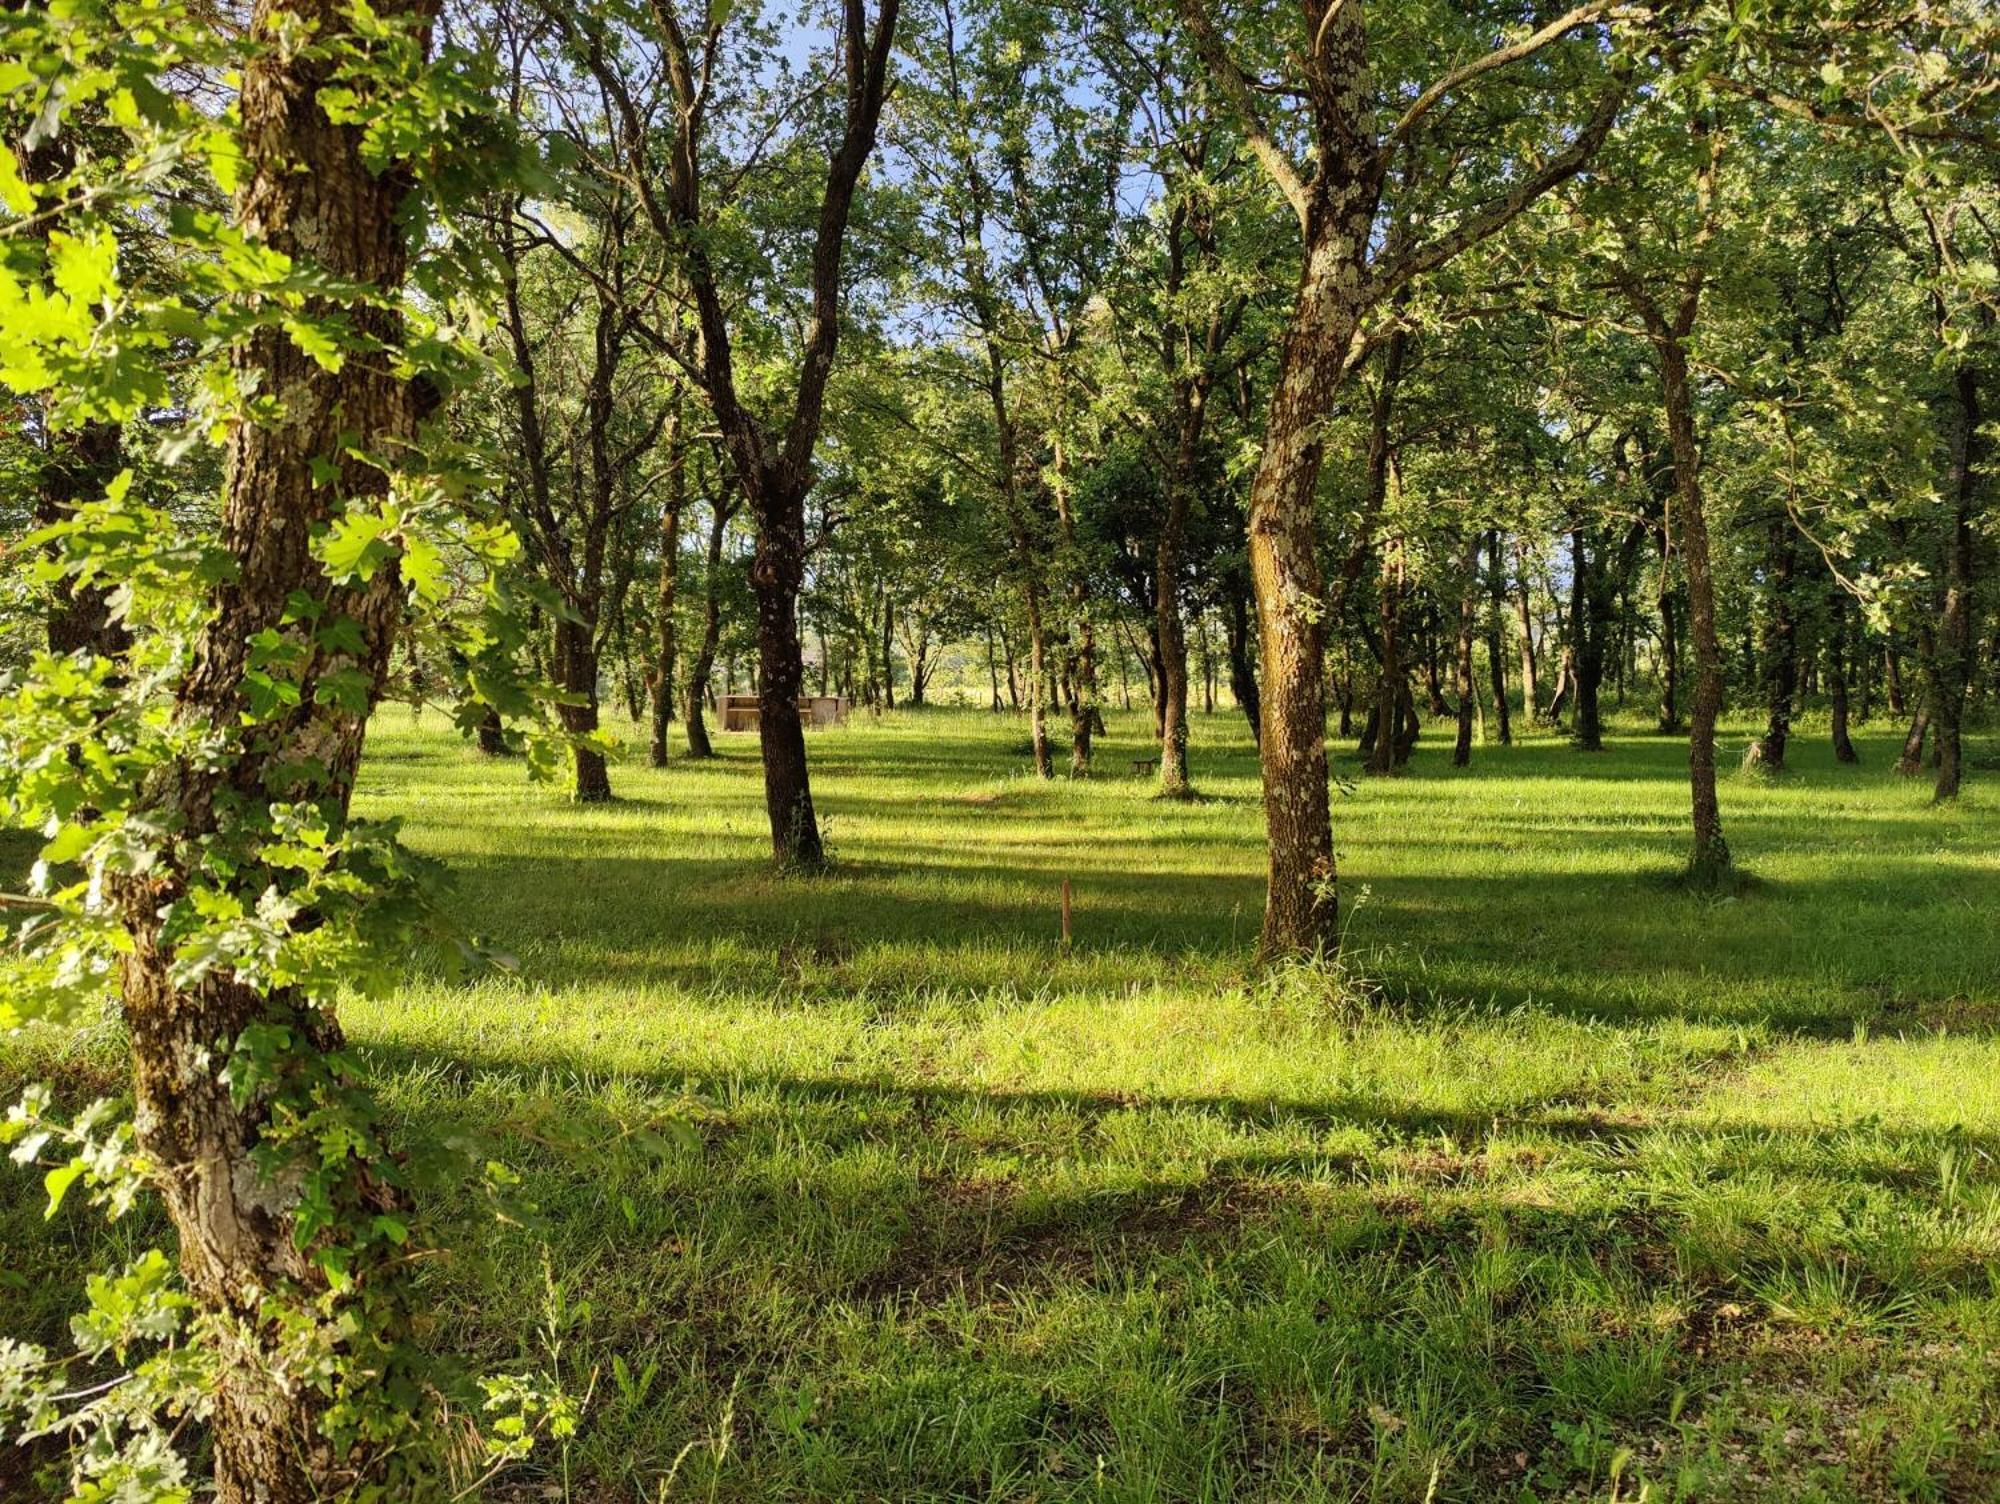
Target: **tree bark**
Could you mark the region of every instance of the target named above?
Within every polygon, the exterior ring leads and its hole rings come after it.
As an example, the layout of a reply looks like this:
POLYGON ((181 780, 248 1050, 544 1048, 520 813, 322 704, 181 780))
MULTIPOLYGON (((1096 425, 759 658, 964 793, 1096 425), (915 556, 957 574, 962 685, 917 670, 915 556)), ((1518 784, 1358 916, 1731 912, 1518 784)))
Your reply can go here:
POLYGON ((796 606, 805 570, 804 492, 766 490, 767 476, 748 488, 748 499, 758 527, 750 574, 757 603, 759 734, 773 861, 787 870, 814 870, 825 864, 825 854, 816 820, 798 700, 802 690, 804 669, 796 606))
MULTIPOLYGON (((1052 763, 1047 731, 1046 706, 1048 698, 1042 600, 1040 584, 1032 576, 1025 582, 1024 593, 1029 641, 1028 689, 1032 754, 1035 776, 1045 779, 1052 778, 1052 763)), ((1032 559, 1023 566, 1032 570, 1032 559)))
POLYGON ((1161 716, 1160 795, 1183 799, 1191 793, 1187 766, 1188 714, 1187 649, 1180 605, 1179 585, 1193 457, 1184 453, 1185 469, 1178 463, 1168 486, 1167 504, 1156 553, 1155 605, 1162 680, 1161 716))
POLYGON ((1455 690, 1458 697, 1456 735, 1453 758, 1453 766, 1464 767, 1470 763, 1476 696, 1473 662, 1473 648, 1478 612, 1478 578, 1479 534, 1470 534, 1466 543, 1455 660, 1455 690))
POLYGON ((1246 581, 1232 584, 1225 601, 1225 629, 1231 693, 1248 721, 1254 744, 1260 735, 1260 703, 1256 670, 1250 659, 1249 594, 1246 581))
POLYGON ((1858 763, 1858 755, 1852 743, 1849 730, 1849 690, 1847 668, 1849 653, 1847 614, 1841 587, 1836 583, 1833 587, 1826 652, 1832 747, 1837 761, 1846 764, 1858 763))
POLYGON ((1599 610, 1604 587, 1600 576, 1607 567, 1601 553, 1594 560, 1588 552, 1585 530, 1579 527, 1571 532, 1572 566, 1570 626, 1574 689, 1573 744, 1580 750, 1596 752, 1603 749, 1600 695, 1604 669, 1606 625, 1599 610))
POLYGON ((1899 776, 1916 777, 1923 769, 1924 749, 1928 740, 1932 719, 1928 701, 1917 705, 1895 769, 1899 776))
POLYGON ((681 518, 686 496, 686 456, 681 433, 681 418, 678 399, 663 436, 668 452, 660 541, 660 576, 656 601, 657 633, 654 668, 650 678, 652 726, 650 753, 651 765, 661 769, 669 764, 669 728, 672 717, 674 674, 678 647, 676 618, 681 518))
POLYGON ((505 736, 504 722, 497 711, 488 707, 481 719, 477 731, 477 746, 482 755, 490 757, 503 757, 511 754, 505 736))
POLYGON ((1518 580, 1515 602, 1520 632, 1520 674, 1522 685, 1523 716, 1531 724, 1541 723, 1544 718, 1537 679, 1537 652, 1534 638, 1530 575, 1528 570, 1525 540, 1517 539, 1515 549, 1518 580))
MULTIPOLYGON (((79 504, 99 500, 125 463, 121 433, 115 425, 94 420, 68 433, 49 433, 38 476, 35 517, 37 527, 47 527, 70 519, 79 504)), ((64 575, 51 584, 45 635, 50 652, 61 656, 81 651, 103 658, 120 658, 130 646, 130 637, 113 619, 109 594, 102 588, 64 575)), ((59 545, 49 551, 59 557, 59 545)))
POLYGON ((1490 602, 1487 618, 1486 635, 1489 674, 1496 714, 1499 745, 1511 746, 1513 741, 1511 713, 1503 645, 1503 616, 1505 596, 1505 580, 1500 533, 1496 528, 1487 534, 1490 602))
MULTIPOLYGON (((589 736, 599 728, 598 684, 599 663, 591 624, 564 617, 556 623, 554 655, 559 684, 567 700, 558 708, 565 730, 573 736, 589 736)), ((606 802, 612 797, 606 761, 601 753, 590 746, 572 745, 574 798, 581 803, 606 802)))
POLYGON ((721 618, 720 577, 723 550, 728 524, 735 508, 717 497, 713 502, 705 557, 703 634, 685 686, 685 726, 690 760, 710 759, 715 754, 704 719, 705 699, 719 649, 721 618))
MULTIPOLYGON (((1341 387, 1364 353, 1361 323, 1372 306, 1500 228, 1582 167, 1611 129, 1623 88, 1609 93, 1564 149, 1428 243, 1404 247, 1394 236, 1380 260, 1373 256, 1384 177, 1396 143, 1377 130, 1364 6, 1348 3, 1305 14, 1307 35, 1292 56, 1302 76, 1316 159, 1309 181, 1264 128, 1252 85, 1223 46, 1204 0, 1181 0, 1180 9, 1214 79, 1237 113, 1251 148, 1298 215, 1303 248, 1295 303, 1283 337, 1248 507, 1249 561, 1258 607, 1263 726, 1259 740, 1268 845, 1267 899, 1259 952, 1267 958, 1330 953, 1338 948, 1338 909, 1325 742, 1324 586, 1317 554, 1316 492, 1323 454, 1323 427, 1341 387)), ((1520 56, 1567 34, 1576 22, 1564 19, 1522 43, 1520 56)))
POLYGON ((895 660, 896 616, 893 598, 885 584, 882 593, 880 660, 882 668, 883 708, 891 712, 896 708, 895 691, 895 660))
POLYGON ((1715 738, 1723 698, 1722 655, 1717 629, 1712 565, 1699 470, 1700 458, 1685 348, 1676 337, 1655 340, 1674 465, 1675 500, 1679 503, 1680 550, 1688 585, 1694 681, 1690 718, 1690 778, 1693 843, 1689 867, 1690 878, 1700 885, 1720 884, 1732 870, 1732 857, 1723 832, 1717 792, 1715 738))
POLYGON ((1681 728, 1679 701, 1679 625, 1676 595, 1668 575, 1665 551, 1665 533, 1662 529, 1661 587, 1657 598, 1661 623, 1660 642, 1658 731, 1662 734, 1677 734, 1681 728))
POLYGON ((1377 731, 1364 769, 1371 774, 1389 774, 1397 765, 1395 730, 1401 697, 1407 693, 1407 675, 1401 657, 1402 585, 1404 565, 1404 543, 1399 537, 1383 540, 1379 575, 1377 643, 1379 656, 1377 684, 1372 718, 1377 731))
MULTIPOLYGON (((405 1338, 411 1317, 410 1260, 371 1253, 346 1270, 350 1294, 330 1296, 323 1269, 295 1239, 297 1166, 260 1159, 271 1103, 266 1093, 239 1094, 231 1080, 232 1048, 251 1025, 290 1029, 303 1048, 329 1057, 344 1044, 334 1015, 286 991, 261 991, 223 971, 183 986, 163 918, 188 891, 183 864, 240 811, 280 799, 315 803, 336 829, 345 822, 370 710, 379 702, 402 610, 400 572, 386 565, 364 584, 333 585, 313 558, 312 538, 346 502, 385 495, 388 477, 356 453, 395 455, 413 445, 436 388, 395 375, 387 362, 353 359, 332 373, 302 352, 273 321, 248 337, 231 359, 238 380, 281 406, 283 423, 238 423, 227 442, 219 543, 237 567, 213 592, 214 609, 175 697, 174 719, 187 728, 241 725, 252 638, 266 631, 291 640, 305 657, 299 706, 256 727, 230 762, 186 759, 151 782, 145 797, 176 842, 154 870, 119 880, 118 901, 133 944, 123 966, 123 1010, 133 1057, 135 1126, 175 1227, 187 1289, 201 1311, 230 1325, 233 1340, 223 1343, 212 1421, 216 1497, 225 1504, 292 1504, 350 1493, 384 1462, 363 1443, 339 1456, 321 1427, 327 1401, 315 1385, 288 1379, 277 1354, 297 1332, 282 1326, 275 1301, 346 1301, 367 1290, 370 1330, 363 1336, 326 1329, 335 1346, 405 1338), (323 602, 325 620, 353 622, 359 646, 329 646, 286 612, 299 591, 323 602), (366 681, 364 704, 349 707, 314 692, 331 674, 355 671, 366 681), (323 484, 315 469, 334 464, 339 483, 323 484)), ((362 163, 361 128, 332 125, 316 102, 335 65, 325 47, 354 37, 349 9, 330 0, 257 0, 250 29, 264 43, 244 66, 239 103, 246 174, 233 214, 246 239, 346 284, 395 292, 406 274, 405 228, 397 214, 414 181, 400 163, 374 174, 362 163), (302 25, 322 44, 309 51, 275 44, 302 25)), ((361 1157, 332 1146, 336 1206, 391 1212, 403 1203, 361 1157)), ((392 305, 314 301, 311 313, 343 313, 357 332, 397 345, 402 331, 392 305)), ((435 0, 398 6, 427 35, 435 0)))
POLYGON ((1938 773, 1934 797, 1941 802, 1957 798, 1963 780, 1962 727, 1973 667, 1973 516, 1981 410, 1976 370, 1969 364, 1958 367, 1953 382, 1955 405, 1948 446, 1942 606, 1936 650, 1932 655, 1929 701, 1935 724, 1938 773))
POLYGON ((1768 542, 1768 597, 1763 649, 1768 724, 1762 737, 1750 747, 1745 763, 1775 774, 1785 772, 1793 703, 1799 683, 1798 634, 1793 598, 1795 565, 1790 518, 1782 515, 1771 521, 1768 542))

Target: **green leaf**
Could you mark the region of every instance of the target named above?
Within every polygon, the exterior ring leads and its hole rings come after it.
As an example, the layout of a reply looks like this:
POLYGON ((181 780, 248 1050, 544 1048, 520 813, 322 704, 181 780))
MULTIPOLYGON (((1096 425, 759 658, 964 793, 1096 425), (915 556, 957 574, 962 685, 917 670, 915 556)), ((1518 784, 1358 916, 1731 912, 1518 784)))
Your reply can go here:
POLYGON ((45 1220, 54 1218, 69 1189, 85 1172, 86 1164, 83 1158, 77 1157, 63 1165, 50 1170, 43 1179, 48 1198, 45 1220))
POLYGON ((53 866, 73 861, 90 847, 96 833, 89 827, 71 821, 63 824, 42 849, 41 861, 53 866))
POLYGON ((16 157, 8 147, 0 144, 0 203, 15 214, 26 215, 34 211, 36 200, 33 190, 20 175, 16 157))
POLYGON ((283 328, 294 345, 328 372, 338 372, 344 363, 344 351, 339 341, 323 326, 300 319, 285 319, 283 328))
POLYGON ((347 514, 334 522, 321 546, 321 557, 328 571, 336 580, 366 582, 396 550, 383 536, 391 526, 391 519, 379 512, 356 511, 347 514))
POLYGON ((109 230, 98 229, 78 236, 52 230, 49 236, 51 274, 55 285, 79 308, 91 308, 113 299, 117 288, 116 275, 117 243, 109 230))

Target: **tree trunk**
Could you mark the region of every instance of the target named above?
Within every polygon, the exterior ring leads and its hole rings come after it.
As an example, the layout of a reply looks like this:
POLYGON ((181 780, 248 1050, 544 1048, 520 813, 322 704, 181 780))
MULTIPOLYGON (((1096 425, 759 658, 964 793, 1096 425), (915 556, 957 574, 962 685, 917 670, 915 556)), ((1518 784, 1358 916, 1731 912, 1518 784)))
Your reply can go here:
POLYGON ((686 489, 686 457, 681 442, 678 398, 664 437, 668 450, 666 485, 660 540, 660 577, 656 602, 657 632, 654 667, 650 679, 652 723, 650 755, 652 767, 667 767, 677 640, 676 616, 680 527, 686 489))
POLYGON ((1401 591, 1404 543, 1400 538, 1390 538, 1382 543, 1378 593, 1378 629, 1379 665, 1373 719, 1377 732, 1364 768, 1368 773, 1381 775, 1392 772, 1397 763, 1395 726, 1401 697, 1407 692, 1406 673, 1401 660, 1401 591))
POLYGON ((1453 766, 1466 767, 1470 761, 1476 695, 1473 664, 1473 646, 1477 621, 1479 535, 1470 534, 1466 545, 1455 659, 1455 690, 1458 698, 1456 736, 1453 758, 1453 766))
MULTIPOLYGON (((1066 664, 1071 718, 1071 777, 1085 777, 1090 773, 1093 735, 1102 723, 1097 691, 1096 639, 1090 606, 1088 581, 1080 570, 1073 570, 1069 591, 1075 644, 1066 664)), ((1074 524, 1069 505, 1067 484, 1059 478, 1056 489, 1057 513, 1065 555, 1076 555, 1074 524)), ((1056 466, 1059 473, 1066 464, 1066 452, 1059 443, 1056 447, 1056 466)))
POLYGON ((506 740, 503 720, 497 711, 488 706, 477 727, 477 746, 481 754, 490 757, 504 757, 511 753, 506 740))
POLYGON ((1441 680, 1440 645, 1441 634, 1439 614, 1434 596, 1426 589, 1427 602, 1424 613, 1425 628, 1421 645, 1429 714, 1433 720, 1443 719, 1454 713, 1444 694, 1441 680))
POLYGON ((1000 713, 1003 709, 993 627, 990 621, 985 627, 986 652, 991 693, 990 702, 990 710, 995 713, 1000 713))
MULTIPOLYGON (((598 678, 599 668, 592 624, 565 617, 557 621, 555 632, 555 658, 559 684, 569 701, 558 708, 565 730, 573 736, 588 736, 599 728, 598 678)), ((606 802, 612 797, 605 757, 591 746, 572 746, 574 798, 583 803, 606 802)))
POLYGON ((1186 471, 1178 465, 1169 481, 1167 505, 1156 553, 1155 591, 1156 621, 1162 684, 1160 707, 1161 750, 1159 792, 1165 797, 1184 798, 1191 792, 1187 770, 1188 716, 1187 650, 1179 598, 1179 582, 1193 457, 1188 454, 1186 471))
POLYGON ((1395 730, 1393 741, 1393 767, 1399 770, 1407 765, 1421 734, 1421 724, 1407 674, 1397 687, 1395 730))
POLYGON ((1662 580, 1658 603, 1661 622, 1660 645, 1658 730, 1662 734, 1677 734, 1681 728, 1679 701, 1679 626, 1676 596, 1666 575, 1666 561, 1663 553, 1661 568, 1662 580))
POLYGON ((1913 777, 1922 772, 1924 751, 1931 725, 1931 713, 1927 702, 1919 704, 1913 717, 1895 769, 1900 776, 1913 777))
POLYGON ((1028 689, 1032 756, 1035 776, 1045 779, 1052 778, 1052 763, 1046 724, 1047 684, 1042 602, 1039 584, 1030 577, 1025 588, 1029 649, 1028 689))
POLYGON ((704 718, 705 701, 719 646, 721 619, 720 572, 727 526, 734 509, 717 500, 713 505, 705 559, 703 635, 685 687, 685 720, 689 759, 702 761, 715 755, 704 718))
POLYGON ((1512 746, 1512 725, 1503 644, 1503 618, 1505 591, 1505 580, 1499 531, 1495 529, 1487 534, 1490 602, 1486 634, 1489 672, 1497 721, 1498 739, 1501 746, 1512 746))
POLYGON ((1901 670, 1901 656, 1892 646, 1885 646, 1882 656, 1886 702, 1891 714, 1900 717, 1908 711, 1901 670))
MULTIPOLYGON (((365 1440, 338 1456, 321 1426, 330 1398, 288 1373, 281 1355, 303 1340, 384 1352, 410 1336, 413 1259, 385 1241, 370 1242, 345 1270, 344 1290, 329 1291, 323 1267, 295 1237, 300 1165, 267 1135, 272 1093, 241 1090, 233 1048, 250 1027, 290 1030, 296 1049, 319 1054, 337 1089, 353 1089, 333 1014, 285 991, 263 992, 220 970, 184 986, 165 918, 186 895, 186 877, 169 861, 118 882, 119 909, 132 939, 121 982, 133 1064, 134 1124, 175 1226, 187 1290, 207 1319, 227 1324, 211 1419, 216 1496, 224 1504, 292 1504, 350 1493, 384 1462, 365 1440), (345 1329, 364 1299, 367 1331, 345 1329)), ((220 545, 235 561, 176 693, 175 720, 187 729, 240 725, 252 639, 265 631, 287 639, 304 655, 300 704, 259 726, 227 763, 187 759, 147 785, 153 815, 176 831, 175 852, 230 848, 229 822, 276 799, 315 804, 336 829, 344 825, 370 711, 379 701, 401 615, 402 585, 393 563, 362 584, 333 585, 314 561, 312 539, 346 503, 384 496, 388 477, 360 455, 400 454, 413 444, 436 389, 394 375, 390 362, 350 358, 337 372, 323 369, 272 321, 249 336, 232 358, 236 379, 282 409, 283 422, 237 424, 226 448, 220 545), (286 611, 300 591, 317 599, 327 620, 351 622, 358 641, 331 648, 286 611), (331 675, 358 672, 367 686, 360 705, 314 693, 331 675), (315 469, 331 465, 338 479, 329 485, 315 469)), ((316 102, 336 68, 332 49, 355 40, 350 11, 332 0, 258 0, 249 24, 262 45, 244 67, 240 97, 246 179, 234 207, 246 239, 336 282, 395 293, 407 270, 402 205, 414 182, 400 163, 372 173, 362 160, 361 129, 330 124, 316 102), (276 45, 302 26, 316 37, 312 50, 276 45)), ((314 1151, 313 1171, 337 1207, 397 1212, 405 1201, 361 1156, 336 1143, 314 1151)), ((356 332, 396 347, 402 336, 394 306, 322 297, 309 311, 344 314, 356 332)), ((426 38, 435 3, 421 0, 400 8, 426 38)))
POLYGON ((1981 417, 1976 371, 1969 365, 1961 365, 1954 376, 1956 403, 1950 436, 1946 491, 1943 597, 1937 649, 1932 656, 1928 701, 1935 721, 1938 776, 1934 796, 1937 801, 1956 799, 1962 783, 1962 725, 1973 668, 1973 507, 1977 478, 1976 453, 1981 417))
POLYGON ((885 587, 882 594, 882 617, 880 650, 882 667, 883 709, 891 711, 895 710, 893 641, 894 635, 894 610, 893 601, 885 587))
POLYGON ((1596 559, 1589 555, 1585 531, 1579 527, 1571 532, 1572 568, 1570 626, 1575 708, 1572 741, 1579 750, 1596 752, 1603 750, 1600 694, 1604 672, 1606 624, 1601 609, 1605 591, 1602 576, 1607 567, 1601 544, 1596 559))
POLYGON ((1849 690, 1847 674, 1848 644, 1847 616, 1841 587, 1836 583, 1833 588, 1827 646, 1827 678, 1830 709, 1832 746, 1837 762, 1855 764, 1859 759, 1849 734, 1849 690))
POLYGON ((1531 724, 1540 723, 1544 717, 1537 680, 1537 656, 1534 638, 1530 580, 1527 562, 1525 540, 1516 539, 1515 553, 1518 575, 1518 591, 1514 597, 1520 630, 1520 674, 1522 685, 1523 716, 1531 724))
POLYGON ((1093 735, 1106 735, 1099 692, 1095 626, 1083 593, 1088 586, 1079 584, 1079 609, 1082 613, 1079 628, 1079 647, 1076 660, 1077 681, 1079 692, 1079 716, 1073 729, 1072 772, 1080 775, 1088 771, 1092 754, 1093 735))
POLYGON ((1733 861, 1722 829, 1716 780, 1715 735, 1723 700, 1722 655, 1717 629, 1711 558, 1699 470, 1700 459, 1685 349, 1676 338, 1655 340, 1674 467, 1675 498, 1680 508, 1681 556, 1688 586, 1694 681, 1690 718, 1690 781, 1693 841, 1688 876, 1699 885, 1717 885, 1728 879, 1733 861))
MULTIPOLYGON (((107 487, 125 465, 121 431, 114 425, 93 420, 72 431, 47 434, 47 448, 41 457, 35 516, 37 527, 47 527, 70 519, 79 504, 102 499, 107 487)), ((46 630, 49 652, 60 656, 82 651, 104 658, 120 658, 130 646, 129 634, 112 619, 110 596, 102 587, 64 574, 51 583, 46 630)), ((49 553, 59 558, 61 545, 53 545, 49 553)))
POLYGON ((1770 524, 1768 560, 1768 605, 1763 656, 1768 721, 1763 736, 1749 748, 1745 763, 1772 773, 1785 772, 1793 701, 1798 689, 1798 634, 1793 600, 1795 557, 1789 516, 1780 516, 1770 524))
MULTIPOLYGON (((749 497, 758 525, 751 577, 757 604, 759 732, 773 860, 787 870, 815 870, 826 863, 811 794, 799 700, 803 685, 803 658, 797 621, 797 601, 805 566, 803 491, 785 487, 775 476, 764 476, 749 497)), ((884 651, 889 649, 890 607, 885 593, 884 651)))

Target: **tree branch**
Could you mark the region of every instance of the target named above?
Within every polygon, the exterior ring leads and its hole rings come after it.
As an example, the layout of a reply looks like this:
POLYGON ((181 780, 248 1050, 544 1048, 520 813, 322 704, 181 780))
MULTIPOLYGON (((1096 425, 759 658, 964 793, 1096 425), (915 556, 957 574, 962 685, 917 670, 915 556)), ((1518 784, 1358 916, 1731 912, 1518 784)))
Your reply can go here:
MULTIPOLYGON (((1227 97, 1250 148, 1295 211, 1303 234, 1307 230, 1310 211, 1310 191, 1298 168, 1272 138, 1259 110, 1248 78, 1231 58, 1206 8, 1206 0, 1179 0, 1180 11, 1195 39, 1197 48, 1227 97)), ((1326 20, 1331 20, 1339 0, 1329 8, 1326 20)))
POLYGON ((1507 193, 1468 215, 1456 227, 1396 257, 1374 271, 1372 297, 1377 300, 1390 295, 1417 276, 1441 266, 1465 250, 1498 232, 1553 188, 1577 174, 1606 139, 1627 96, 1628 85, 1620 79, 1601 96, 1594 114, 1571 144, 1507 193))

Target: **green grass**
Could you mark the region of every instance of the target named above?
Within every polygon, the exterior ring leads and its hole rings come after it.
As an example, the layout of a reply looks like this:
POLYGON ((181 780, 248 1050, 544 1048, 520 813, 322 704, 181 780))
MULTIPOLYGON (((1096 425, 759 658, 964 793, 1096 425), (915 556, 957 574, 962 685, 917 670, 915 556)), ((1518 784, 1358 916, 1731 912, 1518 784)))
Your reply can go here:
MULTIPOLYGON (((395 711, 376 728, 360 802, 459 873, 458 907, 520 958, 520 976, 448 983, 418 958, 400 995, 345 1010, 409 1135, 475 1134, 523 1175, 543 1225, 508 1230, 456 1202, 438 1208, 447 1257, 428 1265, 434 1342, 487 1364, 553 1366, 589 1401, 581 1434, 509 1478, 495 1496, 592 1500, 1637 1500, 2000 1499, 2000 800, 1981 782, 1952 810, 1892 774, 1893 736, 1867 736, 1852 770, 1802 732, 1790 777, 1725 783, 1728 837, 1756 882, 1724 902, 1684 894, 1685 744, 1628 734, 1594 757, 1544 738, 1450 771, 1444 733, 1428 731, 1408 777, 1363 783, 1337 806, 1351 976, 1251 973, 1263 864, 1254 754, 1234 715, 1196 719, 1197 803, 1161 802, 1125 768, 1150 748, 1140 714, 1114 716, 1094 781, 1034 783, 1014 720, 963 712, 892 716, 813 737, 814 784, 839 866, 814 880, 771 873, 753 741, 728 736, 716 763, 613 769, 622 803, 581 809, 395 711), (1075 944, 1059 945, 1059 883, 1075 890, 1075 944)), ((56 1332, 93 1224, 67 1209, 47 1236, 31 1175, 9 1171, 0 1330, 56 1332)), ((116 1040, 24 1039, 0 1072, 54 1071, 73 1094, 116 1079, 116 1040)))

